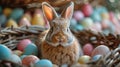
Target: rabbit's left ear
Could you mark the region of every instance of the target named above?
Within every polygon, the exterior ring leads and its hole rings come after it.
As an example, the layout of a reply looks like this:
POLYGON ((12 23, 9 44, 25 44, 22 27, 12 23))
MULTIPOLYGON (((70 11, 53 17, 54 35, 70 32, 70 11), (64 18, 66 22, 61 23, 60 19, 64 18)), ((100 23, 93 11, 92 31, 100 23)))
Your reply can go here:
POLYGON ((69 19, 69 21, 72 17, 74 8, 74 3, 72 2, 70 2, 68 6, 66 7, 68 8, 66 8, 62 11, 61 16, 62 18, 69 19))

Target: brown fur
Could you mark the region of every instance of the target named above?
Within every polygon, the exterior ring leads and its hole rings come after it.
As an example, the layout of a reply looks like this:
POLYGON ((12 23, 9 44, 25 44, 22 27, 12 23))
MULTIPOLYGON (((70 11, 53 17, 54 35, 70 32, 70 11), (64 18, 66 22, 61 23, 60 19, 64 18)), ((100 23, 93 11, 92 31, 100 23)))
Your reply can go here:
POLYGON ((53 63, 59 65, 59 66, 63 64, 67 64, 70 65, 75 63, 75 61, 76 63, 78 59, 80 54, 80 51, 83 52, 79 49, 81 49, 79 43, 77 41, 73 41, 75 42, 71 45, 67 47, 63 47, 59 45, 60 46, 55 47, 50 45, 44 41, 43 42, 41 46, 41 48, 42 58, 43 58, 51 60, 53 63))

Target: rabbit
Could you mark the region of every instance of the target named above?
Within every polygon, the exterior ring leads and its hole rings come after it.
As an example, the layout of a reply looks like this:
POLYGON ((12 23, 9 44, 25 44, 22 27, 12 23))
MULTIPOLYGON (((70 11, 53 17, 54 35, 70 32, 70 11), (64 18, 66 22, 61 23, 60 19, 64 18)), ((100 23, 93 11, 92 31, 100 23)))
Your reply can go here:
POLYGON ((61 65, 67 64, 69 66, 77 62, 79 58, 79 57, 83 55, 83 50, 82 52, 81 46, 76 38, 72 33, 69 28, 70 24, 70 21, 72 17, 74 8, 74 3, 72 2, 69 3, 62 12, 61 15, 58 16, 58 15, 54 8, 49 4, 47 2, 43 2, 42 5, 42 9, 44 17, 45 16, 49 23, 50 27, 46 33, 43 39, 42 38, 42 42, 40 46, 41 52, 40 50, 43 59, 47 59, 51 61, 52 61, 53 64, 57 64, 59 66, 63 66, 61 65))

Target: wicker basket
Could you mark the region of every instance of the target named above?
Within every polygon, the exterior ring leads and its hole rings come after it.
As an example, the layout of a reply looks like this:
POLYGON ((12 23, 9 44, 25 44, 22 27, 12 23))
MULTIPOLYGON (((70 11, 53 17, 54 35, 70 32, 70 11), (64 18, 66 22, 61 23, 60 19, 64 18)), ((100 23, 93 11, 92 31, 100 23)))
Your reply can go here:
MULTIPOLYGON (((95 47, 102 44, 107 45, 110 49, 111 47, 111 52, 105 56, 102 56, 101 59, 100 59, 97 61, 92 61, 85 65, 88 65, 88 67, 117 67, 115 66, 119 67, 120 65, 119 60, 120 62, 120 48, 118 47, 120 40, 120 36, 118 35, 116 35, 116 36, 112 34, 106 35, 105 35, 101 33, 95 33, 89 30, 81 31, 73 31, 72 29, 73 34, 77 37, 79 41, 82 45, 82 46, 86 43, 92 43, 95 47), (94 37, 94 39, 90 39, 92 38, 94 37)), ((16 43, 17 43, 21 40, 27 38, 31 39, 34 43, 36 40, 36 43, 38 43, 38 39, 40 44, 40 39, 42 39, 44 35, 42 32, 46 30, 46 28, 38 26, 32 26, 28 27, 26 26, 22 26, 24 27, 16 28, 11 28, 13 27, 9 28, 1 29, 0 32, 0 43, 6 45, 8 47, 13 50, 16 49, 16 45, 17 47, 16 43), (37 42, 36 39, 36 38, 38 38, 37 42)), ((21 65, 17 64, 15 64, 11 62, 13 66, 11 67, 22 67, 21 65)), ((0 67, 5 67, 4 62, 8 62, 7 61, 3 61, 1 62, 0 63, 0 67)))

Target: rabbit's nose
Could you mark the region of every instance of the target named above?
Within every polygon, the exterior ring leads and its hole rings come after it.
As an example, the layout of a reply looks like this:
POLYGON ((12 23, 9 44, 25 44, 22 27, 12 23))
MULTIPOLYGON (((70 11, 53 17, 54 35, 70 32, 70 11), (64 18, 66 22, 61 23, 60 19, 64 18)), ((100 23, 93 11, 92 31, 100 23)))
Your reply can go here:
POLYGON ((65 40, 61 37, 56 37, 56 40, 59 42, 63 42, 65 40))

